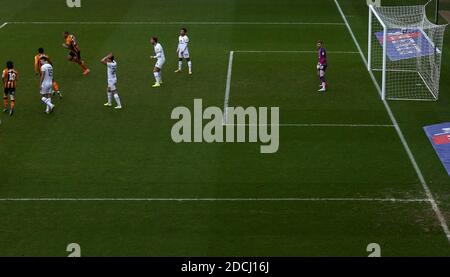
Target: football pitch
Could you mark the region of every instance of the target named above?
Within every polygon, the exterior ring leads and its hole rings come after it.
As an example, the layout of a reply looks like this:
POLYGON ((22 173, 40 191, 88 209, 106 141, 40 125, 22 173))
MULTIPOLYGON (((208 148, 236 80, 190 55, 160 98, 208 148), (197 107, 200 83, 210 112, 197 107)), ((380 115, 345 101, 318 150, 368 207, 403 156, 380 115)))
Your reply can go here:
POLYGON ((450 37, 446 33, 440 101, 434 102, 382 102, 374 77, 366 70, 368 12, 365 0, 280 0, 180 0, 82 1, 82 7, 70 9, 63 0, 23 0, 15 2, 0 0, 0 63, 13 60, 19 73, 15 116, 0 114, 0 256, 67 256, 66 246, 71 243, 80 244, 82 256, 368 256, 367 246, 372 243, 380 244, 382 256, 450 256, 450 180, 423 131, 424 126, 450 120, 449 76, 450 72, 450 37), (261 154, 256 143, 174 143, 171 136, 173 108, 183 106, 193 109, 195 99, 202 99, 204 106, 280 107, 280 149, 275 154, 261 154), (33 59, 38 47, 43 47, 54 62, 55 76, 64 95, 62 100, 55 98, 56 110, 52 115, 45 115, 39 95, 39 78, 34 75, 33 59), (120 112, 106 107, 106 69, 99 60, 112 50, 118 63, 118 86, 124 107, 120 112), (176 73, 178 33, 181 27, 188 28, 194 75, 176 73), (61 47, 64 30, 76 35, 91 75, 83 76, 78 66, 66 60, 67 50, 61 47), (154 90, 151 36, 157 36, 165 50, 167 60, 163 70, 164 85, 154 90), (327 93, 318 93, 316 43, 323 39, 328 52, 329 66, 327 76, 330 87, 327 93))

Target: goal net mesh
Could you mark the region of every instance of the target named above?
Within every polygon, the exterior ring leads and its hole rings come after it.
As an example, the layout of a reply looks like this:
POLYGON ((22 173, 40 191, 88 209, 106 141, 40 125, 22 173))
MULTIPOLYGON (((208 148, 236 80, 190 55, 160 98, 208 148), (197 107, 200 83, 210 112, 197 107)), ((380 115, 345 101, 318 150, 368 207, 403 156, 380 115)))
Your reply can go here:
POLYGON ((443 43, 446 25, 436 25, 429 21, 426 15, 426 5, 417 5, 415 6, 384 6, 380 7, 370 6, 369 27, 369 70, 374 72, 382 90, 383 99, 394 100, 437 100, 439 96, 439 89, 443 43))

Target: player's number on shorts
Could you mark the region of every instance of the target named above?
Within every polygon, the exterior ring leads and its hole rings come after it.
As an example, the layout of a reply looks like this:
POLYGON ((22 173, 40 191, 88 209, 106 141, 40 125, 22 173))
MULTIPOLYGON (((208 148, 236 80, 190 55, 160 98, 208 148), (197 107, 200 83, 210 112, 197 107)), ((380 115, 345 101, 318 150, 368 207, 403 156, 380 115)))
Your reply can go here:
POLYGON ((368 257, 381 257, 381 248, 379 244, 375 243, 370 243, 367 247, 366 251, 370 253, 368 257))
POLYGON ((81 257, 81 248, 79 244, 75 243, 71 243, 67 245, 66 251, 69 252, 68 258, 69 257, 81 257))

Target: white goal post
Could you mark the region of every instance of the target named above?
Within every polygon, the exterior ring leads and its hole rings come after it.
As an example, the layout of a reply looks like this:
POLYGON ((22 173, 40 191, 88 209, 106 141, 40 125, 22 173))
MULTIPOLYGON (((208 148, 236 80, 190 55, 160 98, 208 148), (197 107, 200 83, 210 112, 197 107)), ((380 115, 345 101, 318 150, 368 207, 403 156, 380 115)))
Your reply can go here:
POLYGON ((444 34, 447 25, 436 25, 429 21, 426 14, 426 5, 408 6, 383 6, 377 7, 369 4, 368 47, 368 70, 374 73, 380 85, 383 100, 409 100, 436 101, 439 97, 439 91, 444 34))

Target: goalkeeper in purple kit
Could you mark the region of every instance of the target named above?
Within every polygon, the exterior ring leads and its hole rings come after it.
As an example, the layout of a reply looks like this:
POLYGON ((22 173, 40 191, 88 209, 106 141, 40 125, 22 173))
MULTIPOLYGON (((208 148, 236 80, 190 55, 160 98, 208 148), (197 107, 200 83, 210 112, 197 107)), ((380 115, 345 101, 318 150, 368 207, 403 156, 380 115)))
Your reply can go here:
POLYGON ((326 92, 327 88, 327 84, 325 76, 325 73, 328 65, 327 64, 327 54, 326 50, 323 46, 323 41, 319 41, 317 42, 318 56, 318 61, 317 68, 319 77, 321 82, 319 92, 326 92))

